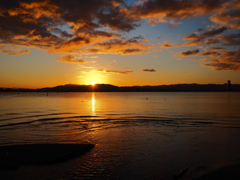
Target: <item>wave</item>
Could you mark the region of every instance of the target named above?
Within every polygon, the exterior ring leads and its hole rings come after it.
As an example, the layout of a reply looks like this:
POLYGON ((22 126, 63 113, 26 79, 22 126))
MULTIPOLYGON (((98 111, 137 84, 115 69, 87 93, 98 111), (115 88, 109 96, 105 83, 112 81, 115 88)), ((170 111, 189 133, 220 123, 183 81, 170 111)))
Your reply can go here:
POLYGON ((14 117, 4 120, 6 124, 0 124, 0 128, 3 128, 19 126, 33 124, 37 126, 49 124, 56 125, 56 124, 64 126, 85 126, 90 123, 97 122, 99 126, 103 124, 113 125, 132 125, 143 124, 147 125, 148 124, 152 125, 152 124, 164 126, 225 126, 229 125, 229 126, 237 128, 240 128, 240 124, 239 121, 228 121, 230 122, 222 121, 218 121, 204 118, 196 117, 168 117, 141 115, 134 116, 134 115, 110 114, 103 116, 84 115, 66 116, 58 116, 61 115, 68 115, 74 113, 49 113, 47 114, 39 114, 28 116, 14 117), (25 118, 37 118, 32 120, 33 119, 26 120, 19 122, 15 122, 21 119, 25 118), (39 118, 43 116, 49 116, 51 117, 39 118))
MULTIPOLYGON (((46 113, 48 114, 43 114, 27 115, 15 117, 11 117, 2 119, 0 121, 4 121, 8 120, 19 119, 36 117, 49 116, 58 115, 62 115, 67 114, 65 115, 70 114, 75 114, 73 113, 46 113)), ((22 115, 22 113, 5 113, 7 114, 2 114, 3 117, 7 115, 22 115)), ((35 113, 33 112, 28 112, 31 113, 35 113)))
MULTIPOLYGON (((14 126, 19 125, 29 124, 37 122, 51 121, 58 120, 66 119, 77 118, 93 118, 98 116, 69 116, 65 117, 65 116, 63 117, 56 117, 48 118, 44 118, 33 120, 26 121, 22 122, 11 123, 0 125, 0 129, 2 127, 14 126)), ((38 117, 42 115, 36 115, 34 116, 25 116, 28 117, 38 117)), ((61 113, 59 113, 55 113, 58 115, 61 113)), ((68 114, 66 113, 62 113, 63 114, 68 114)), ((47 114, 50 115, 54 115, 52 114, 47 114)), ((10 119, 13 120, 14 118, 10 119)), ((18 119, 20 118, 15 118, 17 119, 18 119)))

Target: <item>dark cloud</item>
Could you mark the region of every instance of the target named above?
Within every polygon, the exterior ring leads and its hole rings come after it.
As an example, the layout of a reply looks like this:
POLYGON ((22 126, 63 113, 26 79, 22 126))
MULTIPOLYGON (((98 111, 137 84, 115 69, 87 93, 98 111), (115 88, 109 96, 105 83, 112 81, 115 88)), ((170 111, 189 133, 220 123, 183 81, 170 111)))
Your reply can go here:
MULTIPOLYGON (((88 54, 105 53, 127 55, 148 53, 151 49, 158 50, 161 48, 170 48, 174 46, 166 40, 163 44, 145 45, 150 42, 140 35, 129 39, 126 34, 138 27, 142 22, 146 21, 153 25, 157 23, 167 23, 171 28, 182 23, 181 19, 187 19, 192 17, 208 15, 209 19, 216 24, 213 29, 207 29, 200 28, 194 33, 185 36, 185 43, 178 46, 196 46, 200 45, 211 46, 216 45, 221 46, 234 46, 235 50, 240 44, 240 33, 223 34, 231 30, 240 29, 240 0, 200 0, 193 1, 185 0, 150 0, 138 1, 134 5, 128 6, 125 0, 81 0, 69 0, 65 1, 53 0, 20 0, 5 0, 0 3, 0 46, 3 46, 0 51, 11 55, 17 55, 30 52, 27 50, 22 50, 21 48, 36 48, 44 50, 50 53, 63 53, 67 54, 58 60, 62 62, 77 63, 85 63, 85 60, 79 60, 70 54, 77 54, 75 55, 88 54), (15 49, 12 47, 22 47, 15 49)), ((209 58, 209 64, 230 64, 237 63, 236 58, 239 51, 228 51, 225 49, 209 49, 202 53, 197 49, 174 54, 178 56, 205 56, 209 58), (213 63, 213 57, 220 60, 213 63), (233 62, 229 61, 231 57, 233 62)), ((127 74, 133 71, 117 71, 105 70, 105 72, 127 74)), ((237 65, 228 66, 236 69, 237 65)))
POLYGON ((61 31, 60 33, 60 37, 71 38, 73 37, 73 35, 65 31, 61 31))
POLYGON ((236 64, 220 63, 212 63, 208 64, 204 64, 204 66, 210 67, 214 70, 221 71, 240 71, 240 64, 236 64))
POLYGON ((143 69, 140 71, 145 72, 156 72, 156 70, 154 69, 143 69))
POLYGON ((134 37, 131 39, 140 40, 145 39, 140 35, 138 36, 134 37))
POLYGON ((161 45, 161 48, 172 48, 173 46, 170 42, 166 41, 165 40, 163 45, 161 45))
MULTIPOLYGON (((143 1, 140 1, 133 6, 129 11, 131 12, 132 16, 137 17, 148 19, 149 19, 149 23, 153 24, 163 22, 167 22, 173 25, 174 24, 172 20, 178 20, 186 18, 193 17, 201 15, 205 15, 209 13, 213 12, 221 8, 222 6, 226 1, 222 0, 200 0, 196 1, 182 0, 181 1, 177 0, 147 0, 143 1), (166 20, 168 19, 172 19, 170 21, 166 20)), ((180 21, 176 21, 174 22, 178 22, 180 21)))
POLYGON ((202 28, 198 28, 197 31, 200 32, 205 30, 202 28))
POLYGON ((115 5, 117 4, 116 3, 120 4, 124 4, 122 0, 109 1, 107 0, 89 0, 85 1, 73 0, 64 1, 54 0, 50 1, 50 2, 58 7, 56 11, 57 13, 62 15, 62 19, 67 22, 73 24, 74 28, 78 28, 84 26, 90 27, 93 28, 97 28, 102 26, 106 26, 117 30, 128 31, 134 29, 137 25, 135 21, 135 19, 128 18, 125 14, 121 12, 119 7, 115 5))
POLYGON ((207 50, 212 51, 221 51, 226 50, 226 48, 218 47, 209 47, 211 48, 207 48, 207 50))
POLYGON ((217 56, 220 54, 218 52, 212 51, 208 51, 204 52, 198 55, 201 56, 217 56))
POLYGON ((219 61, 225 63, 240 64, 240 49, 239 49, 235 51, 224 51, 220 54, 219 59, 219 61))
POLYGON ((214 36, 220 34, 228 29, 227 27, 222 27, 215 29, 211 29, 206 31, 200 35, 200 38, 205 38, 214 36))
POLYGON ((129 54, 139 54, 143 52, 143 50, 137 48, 134 48, 130 49, 126 49, 122 51, 122 54, 126 55, 129 54))
POLYGON ((209 19, 215 23, 230 27, 231 28, 236 29, 240 29, 240 1, 238 0, 233 0, 231 1, 226 1, 226 3, 222 4, 221 9, 220 9, 214 14, 209 19))
POLYGON ((202 64, 204 66, 210 67, 214 70, 218 70, 235 71, 240 71, 240 48, 235 51, 230 51, 224 48, 218 47, 215 48, 208 48, 204 50, 208 50, 207 51, 200 53, 200 51, 198 49, 194 50, 190 50, 183 52, 174 54, 176 55, 174 56, 180 56, 184 57, 186 56, 190 56, 209 57, 207 58, 200 59, 206 63, 202 64))
POLYGON ((238 34, 229 34, 221 36, 220 35, 220 39, 224 42, 221 44, 229 46, 230 45, 239 46, 240 44, 240 33, 236 33, 238 34))
POLYGON ((188 56, 193 56, 198 54, 199 53, 199 49, 194 49, 196 50, 188 50, 183 52, 177 53, 176 52, 175 56, 183 56, 181 57, 188 56))
POLYGON ((218 39, 217 39, 210 38, 206 40, 205 43, 206 44, 212 45, 216 44, 220 44, 220 40, 218 39))
POLYGON ((202 44, 216 44, 220 43, 219 39, 213 38, 214 37, 222 33, 228 29, 227 27, 222 27, 215 29, 211 29, 204 32, 202 34, 194 33, 185 36, 184 40, 190 40, 183 44, 183 46, 194 46, 202 44))
POLYGON ((138 20, 128 16, 118 7, 125 4, 122 0, 108 1, 110 0, 91 0, 85 1, 71 0, 67 1, 47 0, 40 1, 36 0, 31 1, 27 0, 10 0, 0 4, 0 20, 1 24, 0 29, 0 36, 1 44, 7 44, 44 49, 49 50, 54 53, 61 52, 65 52, 82 51, 84 46, 91 46, 102 41, 106 41, 113 38, 121 38, 122 35, 110 32, 111 30, 128 31, 132 30, 139 25, 137 25, 138 20), (70 29, 62 31, 59 27, 63 25, 70 29), (99 29, 105 27, 110 29, 107 31, 100 31, 99 29))

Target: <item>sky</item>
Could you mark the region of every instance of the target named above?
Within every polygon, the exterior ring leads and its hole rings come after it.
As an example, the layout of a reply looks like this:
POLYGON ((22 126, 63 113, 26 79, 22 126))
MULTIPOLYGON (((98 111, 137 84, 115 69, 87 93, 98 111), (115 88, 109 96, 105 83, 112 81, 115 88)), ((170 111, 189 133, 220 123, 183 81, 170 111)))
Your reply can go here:
POLYGON ((0 87, 19 88, 35 88, 50 87, 67 84, 89 84, 93 81, 99 84, 112 84, 117 86, 152 85, 162 85, 190 83, 205 84, 223 84, 230 80, 235 84, 240 84, 240 0, 234 0, 66 0, 1 0, 0 7, 0 87))

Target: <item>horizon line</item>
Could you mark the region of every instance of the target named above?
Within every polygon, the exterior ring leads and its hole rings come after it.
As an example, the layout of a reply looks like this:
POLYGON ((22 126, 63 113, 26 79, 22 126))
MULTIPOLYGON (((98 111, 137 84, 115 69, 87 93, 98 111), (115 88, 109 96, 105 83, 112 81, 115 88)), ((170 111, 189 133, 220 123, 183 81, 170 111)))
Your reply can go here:
MULTIPOLYGON (((49 86, 37 88, 27 88, 21 87, 23 88, 19 87, 0 87, 2 89, 24 89, 35 90, 47 88, 52 88, 62 86, 72 85, 79 86, 90 86, 105 85, 109 85, 121 88, 122 87, 149 87, 166 86, 183 85, 226 85, 228 84, 228 80, 227 82, 222 84, 206 83, 203 84, 199 83, 184 83, 170 84, 154 85, 140 85, 118 86, 113 84, 101 83, 97 83, 93 85, 94 84, 74 84, 70 83, 66 84, 53 86, 49 86)), ((231 82, 231 85, 240 85, 240 84, 232 84, 231 82)))

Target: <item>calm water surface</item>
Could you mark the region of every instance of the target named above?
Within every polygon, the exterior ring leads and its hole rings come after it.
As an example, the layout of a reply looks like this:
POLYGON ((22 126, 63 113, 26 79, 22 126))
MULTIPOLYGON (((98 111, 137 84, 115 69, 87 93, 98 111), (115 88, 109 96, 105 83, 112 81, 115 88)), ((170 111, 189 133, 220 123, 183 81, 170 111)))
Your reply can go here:
POLYGON ((113 92, 109 93, 9 93, 0 93, 0 145, 7 145, 33 143, 92 143, 96 144, 94 149, 82 156, 67 162, 48 166, 26 166, 10 172, 0 172, 0 179, 4 178, 41 179, 172 179, 172 175, 183 168, 190 167, 186 178, 190 178, 217 167, 240 162, 240 108, 240 92, 218 92, 182 93, 170 92, 118 93, 113 92))

